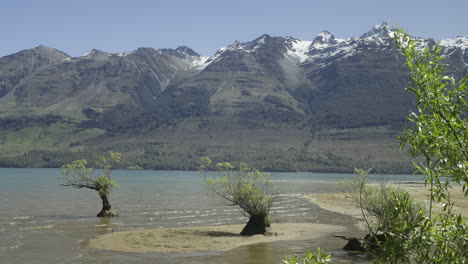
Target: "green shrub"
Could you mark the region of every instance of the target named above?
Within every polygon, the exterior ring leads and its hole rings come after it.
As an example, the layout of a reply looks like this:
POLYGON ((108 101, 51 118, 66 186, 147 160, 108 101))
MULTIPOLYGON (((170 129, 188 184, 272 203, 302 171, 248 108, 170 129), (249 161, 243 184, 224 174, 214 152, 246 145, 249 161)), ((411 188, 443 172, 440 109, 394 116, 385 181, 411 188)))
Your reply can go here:
POLYGON ((315 253, 309 251, 307 252, 306 253, 304 257, 294 256, 287 258, 282 262, 285 264, 323 264, 327 263, 330 259, 331 258, 331 254, 325 253, 319 248, 317 248, 317 252, 315 253))
POLYGON ((241 162, 237 167, 227 162, 221 162, 216 164, 214 168, 217 173, 214 177, 209 177, 207 173, 208 169, 212 168, 212 160, 206 157, 201 159, 200 171, 203 173, 203 178, 206 184, 211 190, 237 207, 244 216, 250 218, 240 235, 247 235, 264 234, 270 226, 269 217, 270 209, 274 200, 273 191, 273 184, 269 175, 265 174, 254 168, 252 168, 241 162))

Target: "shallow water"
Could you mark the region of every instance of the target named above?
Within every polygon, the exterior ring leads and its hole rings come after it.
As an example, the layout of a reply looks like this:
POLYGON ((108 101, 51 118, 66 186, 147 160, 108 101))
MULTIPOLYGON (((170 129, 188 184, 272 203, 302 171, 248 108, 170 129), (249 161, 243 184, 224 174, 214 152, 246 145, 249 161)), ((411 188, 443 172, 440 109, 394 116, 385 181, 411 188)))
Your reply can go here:
MULTIPOLYGON (((324 238, 316 240, 286 241, 242 246, 228 251, 190 254, 132 253, 104 251, 87 248, 86 244, 89 239, 98 235, 111 232, 145 228, 165 228, 233 224, 242 224, 247 221, 236 209, 228 205, 221 199, 207 191, 196 172, 168 171, 115 171, 113 177, 122 187, 111 195, 111 204, 122 216, 111 219, 104 219, 95 217, 101 206, 97 193, 86 189, 76 189, 60 186, 60 171, 56 169, 0 169, 0 263, 190 263, 281 263, 281 259, 296 252, 301 253, 308 249, 320 247, 334 254, 333 263, 362 263, 363 259, 357 256, 350 255, 340 249, 344 242, 334 238, 324 238)), ((352 221, 350 217, 326 211, 302 198, 301 194, 312 193, 334 192, 338 190, 337 181, 351 175, 343 174, 282 173, 274 173, 273 178, 277 187, 277 199, 271 211, 272 228, 277 222, 302 222, 344 225, 349 227, 349 234, 353 234, 352 221)), ((386 175, 387 180, 414 180, 413 176, 386 175)))

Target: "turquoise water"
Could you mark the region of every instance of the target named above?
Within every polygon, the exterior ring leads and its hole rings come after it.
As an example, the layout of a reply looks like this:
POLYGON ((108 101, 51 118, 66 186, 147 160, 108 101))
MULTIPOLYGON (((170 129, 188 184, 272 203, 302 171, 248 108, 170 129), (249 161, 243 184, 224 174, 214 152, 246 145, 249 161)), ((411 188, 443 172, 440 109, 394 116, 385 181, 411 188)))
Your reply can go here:
MULTIPOLYGON (((326 238, 315 240, 267 243, 244 246, 228 251, 191 254, 125 253, 89 249, 85 245, 90 238, 110 232, 147 228, 164 228, 232 224, 242 224, 247 221, 236 209, 226 204, 223 200, 209 192, 203 184, 197 172, 173 171, 114 171, 113 178, 122 187, 111 195, 111 204, 122 216, 111 219, 101 219, 94 216, 99 212, 101 204, 96 191, 59 186, 61 178, 59 169, 5 169, 0 169, 0 263, 196 263, 280 263, 284 256, 319 246, 335 253, 334 263, 359 263, 363 260, 353 261, 351 256, 339 249, 336 238, 326 238)), ((273 173, 277 198, 271 212, 272 223, 285 222, 303 222, 335 224, 349 226, 349 232, 352 232, 352 218, 323 210, 303 198, 302 194, 333 192, 338 190, 338 182, 351 174, 285 173, 273 173)), ((378 181, 382 178, 392 181, 420 180, 418 176, 404 175, 375 175, 370 178, 378 181)))

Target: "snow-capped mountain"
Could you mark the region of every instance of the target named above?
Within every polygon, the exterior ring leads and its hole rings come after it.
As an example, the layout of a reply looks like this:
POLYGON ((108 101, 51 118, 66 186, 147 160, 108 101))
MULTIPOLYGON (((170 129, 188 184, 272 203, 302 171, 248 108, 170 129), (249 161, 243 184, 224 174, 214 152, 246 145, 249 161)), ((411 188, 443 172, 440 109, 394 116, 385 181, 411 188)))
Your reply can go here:
POLYGON ((459 36, 454 39, 450 39, 442 40, 440 41, 440 45, 444 47, 452 49, 453 48, 468 49, 468 37, 463 37, 459 36))
MULTIPOLYGON (((366 67, 374 53, 379 58, 383 56, 387 61, 395 55, 392 38, 396 30, 386 23, 381 23, 359 37, 344 39, 339 39, 327 31, 320 32, 313 40, 301 40, 290 37, 273 37, 265 34, 252 41, 242 43, 237 41, 230 45, 220 49, 211 57, 201 56, 188 47, 182 46, 175 49, 160 49, 142 48, 126 53, 110 53, 94 49, 87 53, 77 57, 71 57, 62 52, 42 46, 5 57, 0 59, 0 103, 3 111, 15 111, 19 108, 35 111, 35 107, 50 107, 63 114, 63 111, 75 112, 87 108, 111 109, 117 105, 129 105, 146 108, 158 103, 157 98, 164 97, 165 89, 181 96, 187 92, 191 95, 204 81, 203 90, 212 102, 228 100, 230 105, 247 98, 237 98, 242 93, 256 95, 261 100, 267 96, 280 96, 294 110, 305 115, 303 104, 293 93, 300 87, 309 91, 322 90, 313 82, 313 77, 324 69, 354 62, 366 67), (24 56, 36 56, 42 64, 28 69, 24 56), (69 101, 77 96, 80 98, 79 103, 69 101)), ((468 37, 458 37, 440 41, 444 54, 452 63, 455 72, 464 73, 468 64, 468 37)), ((432 39, 419 39, 422 47, 436 44, 432 39)))
MULTIPOLYGON (((399 129, 412 109, 412 99, 405 90, 407 78, 392 39, 396 29, 383 22, 358 37, 342 39, 325 30, 309 40, 265 35, 244 43, 236 41, 230 45, 219 49, 213 56, 205 57, 184 46, 172 49, 139 48, 130 52, 116 53, 94 50, 80 56, 72 57, 58 50, 42 46, 0 58, 0 125, 3 119, 22 120, 20 124, 27 124, 32 117, 36 126, 40 117, 55 116, 47 119, 47 125, 54 120, 63 120, 75 126, 74 131, 93 129, 103 131, 99 140, 94 141, 91 131, 79 135, 71 143, 93 148, 104 147, 109 135, 122 135, 123 145, 131 149, 126 143, 130 134, 137 143, 151 135, 155 141, 161 140, 172 146, 181 139, 168 140, 175 135, 188 139, 197 134, 199 129, 208 129, 215 141, 229 149, 236 149, 240 138, 232 133, 227 140, 225 134, 230 131, 259 129, 271 136, 280 128, 309 137, 303 128, 308 127, 309 131, 320 131, 330 129, 357 129, 371 127, 399 129), (194 128, 192 122, 199 122, 194 128)), ((458 37, 439 41, 446 59, 448 75, 459 77, 468 73, 468 37, 458 37)), ((274 139, 270 146, 261 146, 261 151, 270 152, 283 146, 306 151, 310 144, 289 139, 285 132, 277 146, 274 139)), ((435 40, 419 38, 420 48, 435 45, 435 40)), ((70 146, 57 144, 50 148, 68 150, 70 146)), ((205 149, 195 141, 185 142, 199 149, 205 149)), ((133 151, 143 156, 141 148, 133 151)))
POLYGON ((396 31, 396 29, 390 25, 388 25, 385 21, 384 23, 376 25, 368 32, 363 34, 360 38, 375 38, 386 39, 393 38, 396 31))

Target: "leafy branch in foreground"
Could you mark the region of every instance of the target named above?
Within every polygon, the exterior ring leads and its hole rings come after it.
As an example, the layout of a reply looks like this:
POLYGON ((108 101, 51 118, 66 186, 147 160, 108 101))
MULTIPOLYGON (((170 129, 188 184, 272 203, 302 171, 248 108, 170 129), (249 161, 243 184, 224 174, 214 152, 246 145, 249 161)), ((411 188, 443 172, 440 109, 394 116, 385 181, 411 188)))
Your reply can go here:
MULTIPOLYGON (((409 120, 413 123, 413 127, 406 130, 400 138, 402 148, 407 146, 412 158, 422 158, 422 162, 414 162, 415 168, 425 176, 425 182, 430 185, 430 200, 429 217, 423 219, 420 224, 414 227, 414 233, 404 241, 394 241, 394 243, 384 243, 379 246, 384 254, 379 255, 376 261, 390 263, 395 256, 405 254, 400 263, 468 263, 468 228, 465 217, 454 214, 452 210, 453 204, 450 200, 450 190, 453 185, 462 185, 464 196, 468 196, 468 126, 467 115, 468 111, 467 92, 468 75, 457 81, 452 77, 445 76, 441 53, 441 47, 437 45, 431 49, 428 45, 421 51, 416 40, 400 29, 395 36, 396 47, 405 57, 410 79, 408 90, 416 96, 417 113, 411 113, 409 120), (442 204, 442 212, 437 214, 433 212, 433 202, 438 202, 442 204), (409 248, 404 248, 405 241, 409 241, 409 248), (399 246, 398 250, 390 250, 399 246)), ((408 203, 404 201, 400 206, 404 206, 408 203)), ((405 228, 404 224, 399 228, 405 228)))
POLYGON ((216 171, 216 176, 212 177, 208 177, 208 171, 212 166, 212 160, 206 157, 201 159, 200 164, 200 170, 203 174, 203 179, 210 190, 217 194, 231 203, 231 205, 236 206, 243 215, 250 219, 240 234, 246 236, 258 234, 264 234, 268 232, 270 227, 269 212, 274 200, 273 194, 273 184, 268 175, 254 168, 250 168, 245 164, 241 162, 238 166, 234 166, 226 162, 222 163, 218 163, 213 167, 216 171))
POLYGON ((401 137, 401 148, 408 146, 409 153, 415 158, 422 157, 424 161, 419 163, 415 163, 416 168, 426 177, 426 183, 430 184, 433 190, 431 200, 440 201, 448 198, 447 193, 451 183, 462 184, 465 195, 468 196, 468 125, 467 116, 468 112, 467 91, 468 75, 457 81, 452 77, 445 76, 440 46, 436 45, 432 50, 427 46, 422 51, 417 48, 417 42, 400 29, 395 39, 397 47, 406 59, 406 66, 410 71, 409 76, 410 82, 407 90, 416 96, 417 113, 411 113, 409 120, 413 123, 413 127, 406 130, 401 137))
POLYGON ((111 178, 112 167, 121 162, 121 154, 117 152, 109 152, 108 156, 101 156, 96 163, 98 168, 102 174, 98 175, 93 167, 88 167, 88 163, 85 159, 80 160, 76 160, 69 164, 64 165, 61 167, 64 183, 60 184, 63 186, 70 186, 74 188, 85 188, 97 191, 102 201, 102 208, 97 217, 113 217, 118 216, 118 213, 111 209, 111 205, 108 198, 109 194, 115 189, 119 187, 111 178))
POLYGON ((320 248, 317 248, 317 252, 316 253, 308 251, 303 258, 296 256, 291 257, 287 258, 282 262, 285 264, 323 264, 327 263, 330 259, 332 255, 323 252, 320 248))

